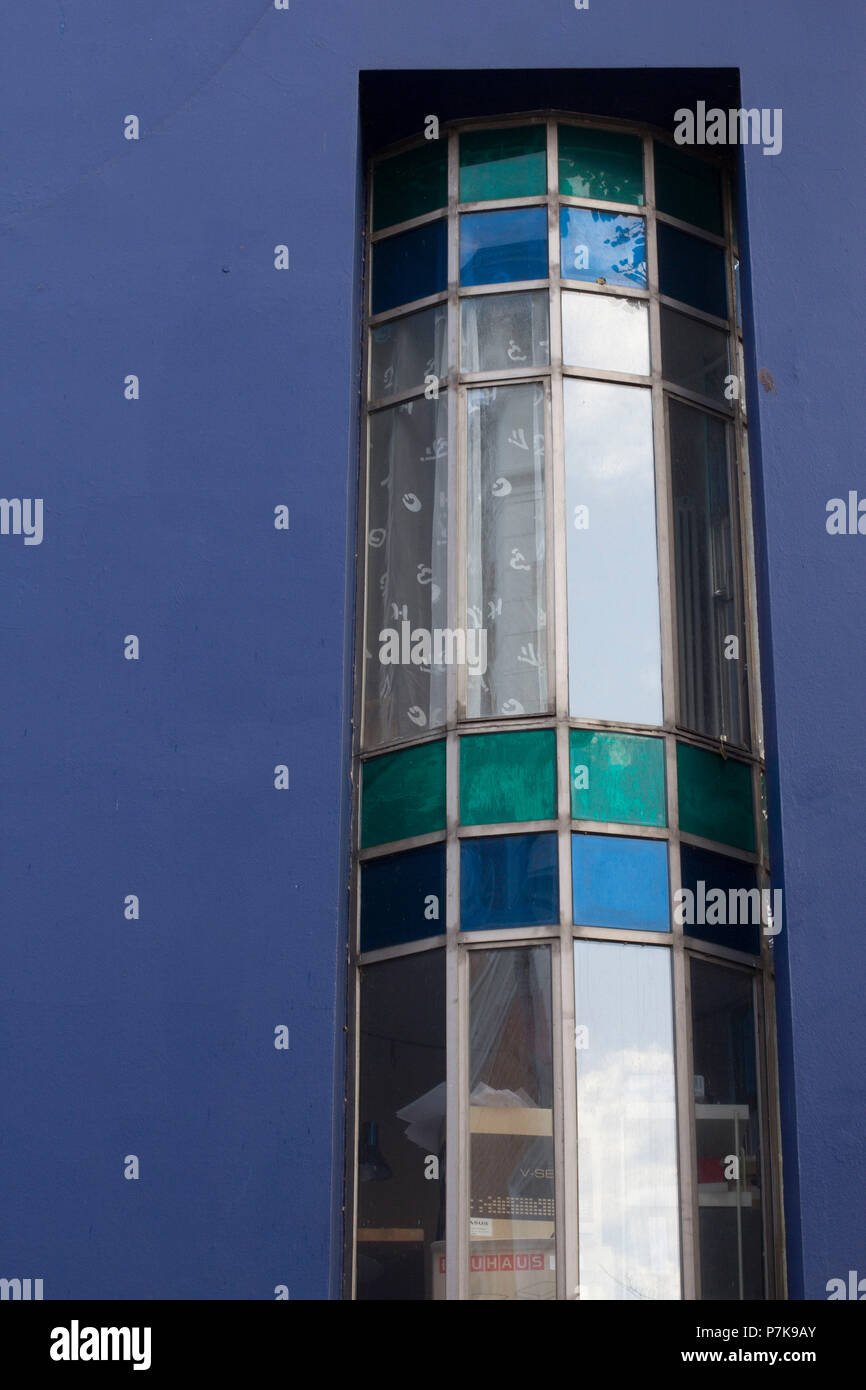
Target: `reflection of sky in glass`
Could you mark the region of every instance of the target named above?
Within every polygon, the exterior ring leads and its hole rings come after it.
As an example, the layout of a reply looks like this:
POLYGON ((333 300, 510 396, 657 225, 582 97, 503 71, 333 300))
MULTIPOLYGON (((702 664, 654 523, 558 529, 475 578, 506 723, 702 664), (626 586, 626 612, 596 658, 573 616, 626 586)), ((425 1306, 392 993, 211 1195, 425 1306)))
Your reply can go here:
POLYGON ((667 950, 646 946, 576 940, 574 948, 576 1025, 587 1029, 586 1045, 577 1048, 580 1297, 591 1300, 680 1299, 679 1222, 670 956, 667 950))
POLYGON ((569 663, 570 712, 573 716, 659 725, 662 721, 661 671, 651 395, 645 388, 568 378, 563 384, 565 409, 569 663), (575 529, 575 507, 589 508, 587 529, 575 529))
POLYGON ((561 273, 564 278, 587 281, 604 278, 608 284, 647 287, 645 226, 643 217, 601 212, 593 209, 563 207, 560 211, 561 253, 561 273))
POLYGON ((648 301, 615 296, 564 291, 562 297, 563 362, 571 366, 648 375, 650 368, 648 301))

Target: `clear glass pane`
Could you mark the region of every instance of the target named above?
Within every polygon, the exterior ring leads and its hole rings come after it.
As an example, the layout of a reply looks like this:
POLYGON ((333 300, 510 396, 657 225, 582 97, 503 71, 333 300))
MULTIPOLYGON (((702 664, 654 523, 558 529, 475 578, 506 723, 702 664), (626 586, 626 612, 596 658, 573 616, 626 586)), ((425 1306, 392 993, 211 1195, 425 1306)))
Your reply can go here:
POLYGON ((542 195, 547 192, 546 159, 546 124, 536 126, 467 132, 460 135, 460 202, 542 195))
POLYGON ((436 400, 416 399, 370 416, 366 598, 365 687, 365 746, 374 747, 445 723, 446 652, 434 646, 435 633, 447 630, 446 603, 448 484, 447 395, 436 400))
POLYGON ((607 284, 646 288, 647 282, 645 237, 645 221, 641 217, 563 206, 560 211, 561 253, 561 275, 566 279, 603 282, 607 284))
POLYGON ((724 254, 722 248, 660 221, 657 225, 659 271, 659 287, 662 294, 724 319, 728 317, 724 254))
POLYGON ((719 172, 709 164, 680 149, 655 142, 654 146, 656 205, 660 211, 719 235, 723 235, 721 184, 719 172))
POLYGON ((555 1299, 555 1235, 551 989, 550 947, 540 947, 469 952, 470 988, 470 1256, 469 1297, 473 1299, 555 1299))
POLYGON ((573 919, 576 925, 647 931, 670 931, 670 918, 667 841, 581 833, 573 833, 572 840, 573 919))
POLYGON ((369 951, 439 935, 445 932, 445 846, 443 842, 369 860, 361 864, 360 950, 369 951))
POLYGON ((446 1064, 444 951, 436 950, 362 967, 360 984, 359 1156, 357 1259, 357 1296, 359 1300, 418 1300, 444 1297, 446 1064))
POLYGON ((650 370, 648 302, 598 294, 563 291, 562 299, 563 362, 570 366, 647 375, 650 370))
POLYGON ((764 1299, 762 1210, 765 1194, 761 1171, 755 1022, 752 975, 694 959, 691 963, 691 995, 693 1030, 695 1113, 701 1277, 702 1300, 759 1300, 764 1299))
POLYGON ((659 725, 663 721, 651 394, 646 389, 617 384, 569 379, 564 380, 570 713, 577 717, 659 725))
POLYGON ((382 161, 375 167, 373 199, 373 231, 426 214, 447 205, 447 140, 427 141, 422 145, 382 161))
POLYGON ((442 218, 373 243, 372 254, 372 313, 377 314, 443 291, 447 286, 447 220, 442 218))
POLYGON ((725 332, 701 321, 676 312, 662 305, 660 309, 663 373, 666 379, 694 392, 716 399, 720 405, 725 406, 726 377, 729 373, 728 336, 725 332))
POLYGON ((460 221, 460 283, 464 286, 481 285, 546 278, 548 273, 547 207, 530 207, 509 210, 461 215, 460 221))
POLYGON ((617 1300, 680 1299, 679 1203, 670 951, 650 946, 576 940, 574 946, 579 1205, 580 1299, 617 1300))
POLYGON ((425 385, 426 376, 432 375, 439 379, 447 374, 447 305, 439 304, 416 313, 392 320, 370 329, 370 400, 374 401, 425 385))
POLYGON ((545 394, 540 383, 470 390, 467 394, 468 433, 467 626, 483 630, 487 669, 467 674, 467 709, 470 716, 534 714, 547 710, 547 603, 545 557, 545 394))
POLYGON ((559 191, 563 195, 639 205, 643 205, 643 165, 642 142, 638 136, 616 132, 560 125, 558 129, 559 173, 559 191))
POLYGON ((460 863, 461 928, 465 931, 558 924, 559 918, 557 836, 552 833, 487 837, 461 840, 460 863))
POLYGON ((747 692, 747 649, 741 620, 738 587, 742 568, 733 523, 727 425, 724 421, 672 399, 669 403, 671 466, 675 537, 679 647, 680 723, 696 732, 741 745, 748 741, 747 692))
POLYGON ((461 301, 461 368, 463 372, 486 371, 504 371, 535 366, 547 366, 549 360, 548 292, 543 291, 466 297, 461 301))

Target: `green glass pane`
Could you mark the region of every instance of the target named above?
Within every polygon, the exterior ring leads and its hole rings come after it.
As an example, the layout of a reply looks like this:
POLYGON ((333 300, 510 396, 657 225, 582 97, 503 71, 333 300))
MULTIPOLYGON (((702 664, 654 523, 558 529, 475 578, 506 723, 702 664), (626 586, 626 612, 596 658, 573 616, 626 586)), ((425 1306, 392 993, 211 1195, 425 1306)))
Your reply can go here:
POLYGON ((685 744, 677 744, 678 795, 680 828, 683 832, 732 845, 751 852, 755 851, 755 830, 753 809, 751 768, 747 764, 685 744))
POLYGON ((659 210, 719 235, 723 235, 721 185, 719 173, 712 166, 677 148, 655 143, 654 148, 656 195, 656 204, 659 210))
POLYGON ((556 814, 555 734, 553 730, 544 730, 462 737, 460 743, 460 817, 463 825, 490 824, 527 820, 554 819, 556 814))
POLYGON ((430 142, 383 161, 375 167, 373 198, 373 229, 377 230, 431 212, 447 205, 447 140, 430 142))
POLYGON ((659 826, 666 825, 664 742, 658 738, 573 729, 570 733, 570 769, 572 817, 576 819, 659 826))
POLYGON ((445 829, 446 821, 445 798, 445 741, 440 740, 372 759, 363 764, 361 808, 361 848, 445 829))
POLYGON ((559 155, 559 190, 562 195, 640 205, 644 204, 642 142, 639 136, 560 125, 558 131, 559 155))
POLYGON ((547 190, 546 163, 546 125, 516 128, 474 131, 460 136, 460 202, 468 202, 545 194, 547 190))

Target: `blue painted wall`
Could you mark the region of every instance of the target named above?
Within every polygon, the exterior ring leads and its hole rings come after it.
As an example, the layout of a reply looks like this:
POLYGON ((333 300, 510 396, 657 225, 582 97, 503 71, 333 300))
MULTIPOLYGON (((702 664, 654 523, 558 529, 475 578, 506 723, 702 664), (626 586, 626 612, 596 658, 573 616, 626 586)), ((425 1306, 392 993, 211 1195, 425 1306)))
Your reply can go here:
MULTIPOLYGON (((519 68, 740 68, 743 104, 784 108, 783 153, 744 150, 755 352, 749 368, 758 479, 758 539, 776 856, 783 836, 786 925, 778 946, 791 1295, 823 1298, 826 1279, 866 1266, 862 1184, 865 939, 860 869, 864 839, 866 537, 828 537, 825 501, 866 483, 862 462, 864 318, 856 309, 862 181, 864 15, 859 3, 594 0, 585 12, 568 0, 310 3, 277 12, 271 0, 55 0, 37 6, 16 0, 0 18, 2 182, 4 496, 44 498, 43 544, 0 535, 0 919, 1 1275, 44 1278, 46 1298, 271 1298, 280 1283, 297 1299, 339 1290, 344 917, 349 795, 347 762, 357 410, 360 172, 359 72, 382 69, 519 68), (140 636, 140 661, 123 660, 123 637, 140 636), (140 921, 124 920, 124 896, 140 895, 140 921), (123 139, 125 115, 140 116, 141 140, 123 139), (140 401, 123 399, 127 373, 141 377, 140 401), (290 531, 274 530, 273 508, 290 506, 290 531), (274 270, 274 245, 289 245, 290 270, 274 270), (274 790, 274 765, 289 765, 290 790, 274 790), (290 1051, 274 1050, 274 1027, 290 1027, 290 1051), (140 1157, 140 1180, 123 1179, 126 1154, 140 1157), (775 392, 757 387, 756 368, 772 372, 775 392)), ((404 120, 416 121, 408 82, 404 120)))

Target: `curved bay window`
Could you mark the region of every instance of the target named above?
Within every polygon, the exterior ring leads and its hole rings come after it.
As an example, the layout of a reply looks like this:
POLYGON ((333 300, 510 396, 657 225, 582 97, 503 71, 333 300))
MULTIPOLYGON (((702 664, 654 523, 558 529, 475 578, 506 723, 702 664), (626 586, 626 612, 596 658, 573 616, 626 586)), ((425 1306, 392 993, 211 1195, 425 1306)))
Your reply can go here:
POLYGON ((347 1293, 360 1299, 755 1299, 783 1297, 773 1052, 772 941, 782 922, 772 911, 762 798, 762 749, 736 239, 728 165, 681 150, 657 131, 563 114, 463 123, 375 158, 369 184, 366 411, 354 763, 356 788, 347 1293))

